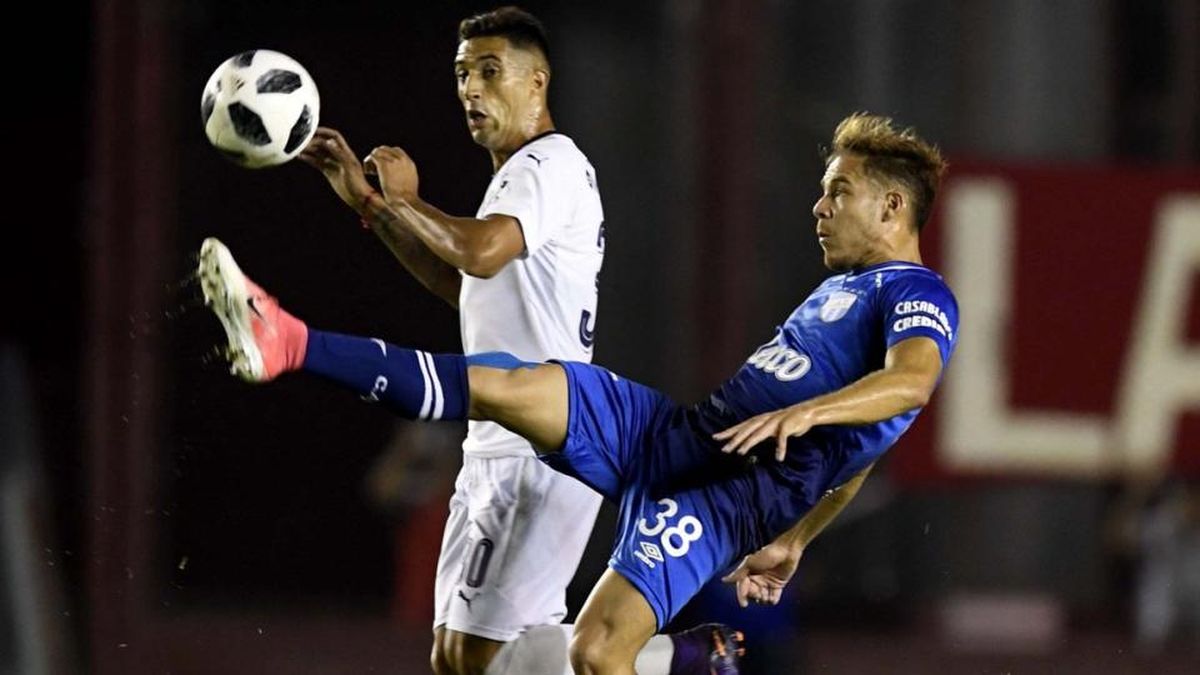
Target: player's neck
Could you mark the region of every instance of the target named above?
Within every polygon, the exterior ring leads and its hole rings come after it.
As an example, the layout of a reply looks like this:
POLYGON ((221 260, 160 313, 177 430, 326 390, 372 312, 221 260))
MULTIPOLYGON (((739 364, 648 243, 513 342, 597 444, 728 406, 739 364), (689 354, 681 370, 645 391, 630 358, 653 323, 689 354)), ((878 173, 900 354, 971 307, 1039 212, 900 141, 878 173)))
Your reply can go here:
POLYGON ((555 127, 552 119, 547 111, 539 115, 535 124, 517 138, 515 142, 502 149, 494 149, 489 151, 493 162, 493 171, 495 172, 514 154, 531 141, 554 131, 555 127))
POLYGON ((914 238, 900 245, 889 247, 884 250, 877 251, 863 259, 856 267, 861 268, 891 262, 903 262, 924 265, 917 240, 914 238))

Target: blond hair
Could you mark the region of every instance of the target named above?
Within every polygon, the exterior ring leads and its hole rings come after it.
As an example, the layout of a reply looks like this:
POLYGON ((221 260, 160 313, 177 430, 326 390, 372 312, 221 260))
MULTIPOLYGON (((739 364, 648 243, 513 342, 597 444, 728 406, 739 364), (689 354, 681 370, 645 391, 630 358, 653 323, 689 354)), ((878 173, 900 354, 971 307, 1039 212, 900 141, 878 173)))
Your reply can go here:
POLYGON ((901 129, 894 128, 892 118, 858 112, 843 119, 835 129, 831 148, 824 152, 827 165, 837 153, 851 153, 865 156, 864 169, 872 177, 899 183, 910 193, 916 227, 919 231, 929 217, 938 187, 948 165, 937 147, 921 139, 912 127, 901 129))

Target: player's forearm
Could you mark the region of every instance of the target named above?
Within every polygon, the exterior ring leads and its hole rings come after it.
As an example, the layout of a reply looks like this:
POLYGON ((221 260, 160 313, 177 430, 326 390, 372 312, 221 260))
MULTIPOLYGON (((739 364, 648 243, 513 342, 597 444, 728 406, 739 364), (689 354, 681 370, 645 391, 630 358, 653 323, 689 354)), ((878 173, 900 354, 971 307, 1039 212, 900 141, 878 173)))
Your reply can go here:
POLYGON ((870 465, 843 484, 827 492, 810 511, 785 533, 776 538, 775 542, 786 546, 793 554, 798 555, 820 534, 853 499, 856 495, 873 465, 870 465))
POLYGON ((813 426, 833 424, 855 425, 879 422, 927 404, 934 388, 927 373, 903 370, 893 371, 885 369, 871 373, 843 388, 806 401, 798 405, 808 408, 813 420, 813 426))
POLYGON ((371 228, 411 275, 432 293, 445 301, 453 307, 457 308, 462 278, 458 270, 435 255, 413 234, 401 228, 376 225, 374 221, 369 221, 371 228))
POLYGON ((402 200, 385 201, 376 193, 371 193, 364 202, 363 217, 370 224, 395 232, 410 232, 438 258, 447 264, 472 276, 489 277, 498 272, 489 263, 491 256, 490 230, 477 219, 451 216, 415 196, 402 200))

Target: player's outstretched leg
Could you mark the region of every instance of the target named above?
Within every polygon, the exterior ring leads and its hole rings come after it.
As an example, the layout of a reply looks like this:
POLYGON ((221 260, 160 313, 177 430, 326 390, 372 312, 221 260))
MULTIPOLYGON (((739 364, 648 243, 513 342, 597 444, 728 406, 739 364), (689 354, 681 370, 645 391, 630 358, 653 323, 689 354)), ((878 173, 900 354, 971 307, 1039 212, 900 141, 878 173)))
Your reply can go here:
POLYGON ((566 377, 560 365, 522 362, 508 354, 496 353, 476 355, 438 354, 403 348, 380 340, 313 330, 280 307, 277 300, 244 275, 228 249, 216 238, 206 238, 201 248, 198 272, 206 302, 225 328, 232 373, 249 382, 268 382, 287 372, 301 369, 327 378, 358 393, 363 399, 380 402, 405 418, 421 420, 480 419, 493 420, 530 440, 536 447, 549 451, 559 449, 566 432, 567 408, 566 377))

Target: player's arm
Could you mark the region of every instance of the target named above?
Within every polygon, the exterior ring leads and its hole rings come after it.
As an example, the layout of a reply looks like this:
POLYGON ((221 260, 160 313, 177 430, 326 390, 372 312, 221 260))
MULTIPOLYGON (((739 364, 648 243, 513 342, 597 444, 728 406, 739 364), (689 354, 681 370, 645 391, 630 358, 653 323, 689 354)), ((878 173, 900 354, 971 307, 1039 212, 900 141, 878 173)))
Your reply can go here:
POLYGON ((759 443, 774 437, 776 443, 775 457, 781 461, 785 456, 788 437, 804 435, 814 426, 834 424, 851 425, 872 424, 925 405, 933 393, 942 369, 942 360, 939 346, 933 339, 923 336, 909 338, 896 343, 887 350, 884 367, 840 389, 773 412, 758 415, 714 435, 717 440, 725 441, 722 452, 744 454, 759 443))
POLYGON ((459 270, 436 255, 414 234, 401 228, 379 225, 376 220, 363 217, 364 221, 408 271, 431 292, 444 300, 453 307, 458 307, 462 278, 459 270))
POLYGON ((381 146, 372 151, 364 163, 366 171, 378 174, 383 195, 371 192, 365 196, 361 212, 365 220, 374 228, 412 233, 440 259, 469 275, 484 278, 492 277, 524 251, 525 241, 519 221, 512 216, 495 214, 481 219, 451 216, 418 197, 418 174, 414 163, 404 151, 395 147, 381 146))
MULTIPOLYGON (((364 168, 340 133, 335 130, 321 127, 317 129, 312 140, 300 154, 300 159, 320 170, 341 199, 352 208, 361 213, 366 196, 376 193, 367 180, 364 168)), ((406 230, 395 228, 385 228, 372 225, 372 229, 407 270, 430 291, 451 305, 457 307, 462 276, 457 269, 436 255, 417 236, 406 230)))
POLYGON ((455 268, 469 275, 482 278, 491 278, 524 250, 524 240, 518 220, 510 216, 497 214, 481 219, 450 216, 413 194, 397 198, 385 199, 377 195, 368 195, 362 213, 364 220, 376 231, 386 232, 388 236, 411 233, 439 258, 455 268))
POLYGON ((778 603, 783 589, 794 574, 804 550, 850 502, 856 495, 873 465, 869 465, 845 483, 829 491, 794 526, 767 545, 745 558, 733 572, 723 578, 724 583, 734 584, 740 606, 746 607, 750 602, 772 604, 778 603))
POLYGON ((874 465, 870 464, 841 485, 830 490, 789 530, 775 539, 772 543, 782 545, 794 552, 798 558, 800 554, 842 511, 855 497, 874 465))

